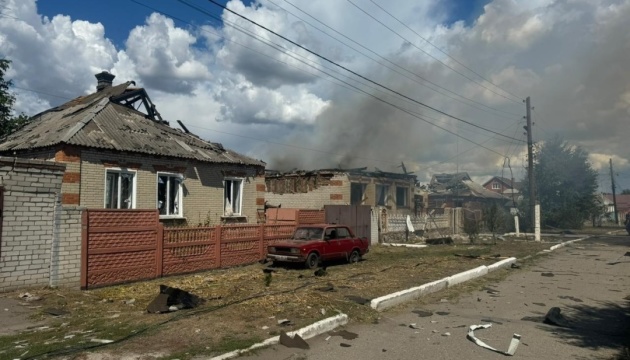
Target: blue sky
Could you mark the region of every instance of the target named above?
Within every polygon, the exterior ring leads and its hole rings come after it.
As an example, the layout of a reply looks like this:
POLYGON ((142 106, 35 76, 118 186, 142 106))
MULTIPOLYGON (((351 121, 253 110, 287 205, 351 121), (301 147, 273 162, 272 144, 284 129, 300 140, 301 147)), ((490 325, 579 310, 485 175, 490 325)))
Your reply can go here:
MULTIPOLYGON (((131 0, 108 0, 104 1, 90 0, 81 1, 75 0, 38 0, 37 5, 40 13, 50 18, 59 14, 68 15, 74 20, 85 20, 95 23, 99 22, 103 24, 106 32, 105 36, 112 40, 118 49, 122 47, 131 29, 138 25, 144 24, 145 19, 154 11, 131 0)), ((218 26, 217 21, 200 12, 196 11, 176 0, 134 0, 140 3, 145 4, 161 11, 172 17, 182 19, 195 25, 213 24, 218 26)), ((482 12, 483 7, 490 0, 447 0, 439 2, 448 12, 447 24, 462 20, 469 26, 482 12)), ((217 16, 221 16, 222 9, 205 0, 187 0, 192 3, 217 16)), ((178 22, 177 26, 188 27, 188 25, 178 22)), ((224 5, 228 0, 217 0, 224 5)), ((245 0, 244 4, 250 4, 252 0, 245 0)))

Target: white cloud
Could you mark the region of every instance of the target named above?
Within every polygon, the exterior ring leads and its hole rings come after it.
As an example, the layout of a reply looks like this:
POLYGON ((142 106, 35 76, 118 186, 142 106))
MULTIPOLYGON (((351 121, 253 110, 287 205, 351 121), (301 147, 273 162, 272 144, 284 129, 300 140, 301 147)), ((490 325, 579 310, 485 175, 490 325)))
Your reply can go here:
MULTIPOLYGON (((502 157, 447 133, 391 107, 332 83, 340 83, 301 62, 306 62, 369 93, 392 102, 477 143, 513 157, 512 169, 522 168, 524 146, 461 123, 391 94, 387 95, 333 65, 224 11, 223 20, 233 21, 282 50, 272 48, 229 26, 185 28, 156 13, 131 30, 123 48, 116 48, 107 37, 103 25, 61 15, 48 19, 38 15, 35 0, 12 0, 7 3, 19 20, 0 17, 0 46, 3 55, 15 61, 9 75, 16 85, 70 98, 94 89, 93 74, 102 70, 113 71, 117 82, 135 80, 148 89, 160 112, 170 120, 181 119, 210 140, 226 142, 277 167, 375 166, 394 172, 401 161, 426 179, 426 172, 465 170, 481 178, 501 172, 502 157), (250 141, 207 129, 221 129, 228 133, 253 135, 271 140, 335 153, 329 154, 250 141), (205 31, 220 33, 223 40, 205 31)), ((393 6, 384 1, 379 4, 483 77, 521 97, 530 96, 535 107, 535 141, 557 132, 572 144, 580 145, 592 153, 591 160, 600 167, 612 156, 619 169, 630 168, 630 148, 625 136, 630 113, 630 35, 626 26, 630 13, 630 0, 515 1, 493 0, 472 24, 442 24, 449 14, 440 1, 400 0, 393 6)), ((412 42, 466 76, 455 73, 343 1, 290 0, 295 5, 393 63, 386 62, 373 53, 325 28, 326 32, 396 70, 390 70, 316 30, 286 11, 293 12, 313 24, 317 22, 284 1, 276 1, 284 10, 265 0, 246 6, 240 0, 230 0, 228 7, 359 73, 422 102, 485 127, 522 139, 524 105, 495 94, 501 91, 436 50, 367 1, 356 1, 361 7, 412 42), (427 80, 446 88, 435 92, 427 80)), ((59 103, 60 99, 43 95, 19 93, 18 110, 31 112, 59 103)))

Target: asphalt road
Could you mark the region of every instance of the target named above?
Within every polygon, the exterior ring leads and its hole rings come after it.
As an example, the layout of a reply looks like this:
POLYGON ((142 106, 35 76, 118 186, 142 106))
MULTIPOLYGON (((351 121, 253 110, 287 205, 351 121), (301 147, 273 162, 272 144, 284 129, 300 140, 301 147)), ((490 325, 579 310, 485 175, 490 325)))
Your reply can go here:
POLYGON ((384 312, 378 324, 348 326, 346 330, 358 335, 357 339, 347 340, 325 334, 309 340, 310 350, 302 350, 278 345, 258 352, 245 358, 262 360, 305 359, 313 360, 322 359, 415 359, 498 359, 506 357, 481 347, 466 339, 469 325, 493 323, 491 328, 475 331, 477 337, 499 350, 506 351, 514 332, 523 337, 513 358, 528 359, 611 359, 618 355, 629 338, 630 317, 629 302, 623 298, 630 295, 630 256, 623 256, 630 248, 630 236, 613 236, 588 239, 558 250, 521 269, 514 269, 505 280, 489 286, 493 291, 487 289, 464 294, 454 303, 440 301, 427 305, 412 304, 392 312, 384 312), (559 307, 570 328, 560 327, 523 319, 525 317, 543 317, 551 307, 559 307), (431 316, 422 317, 411 311, 419 309, 434 312, 431 316), (409 328, 413 322, 419 329, 409 328))

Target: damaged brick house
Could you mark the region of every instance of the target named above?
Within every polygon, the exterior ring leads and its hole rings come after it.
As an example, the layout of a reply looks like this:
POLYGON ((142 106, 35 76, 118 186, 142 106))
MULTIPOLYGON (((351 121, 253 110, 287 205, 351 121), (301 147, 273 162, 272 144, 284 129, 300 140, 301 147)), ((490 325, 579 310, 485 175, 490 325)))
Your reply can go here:
POLYGON ((482 185, 486 189, 495 192, 503 194, 518 194, 522 186, 522 183, 514 180, 498 176, 494 176, 482 185))
POLYGON ((511 198, 496 192, 486 189, 481 185, 474 182, 466 172, 451 174, 437 174, 433 175, 428 187, 429 191, 428 197, 429 209, 456 208, 461 207, 473 210, 481 209, 487 205, 495 202, 503 207, 511 198))
POLYGON ((420 203, 414 200, 414 191, 416 183, 416 175, 375 171, 367 171, 366 167, 355 169, 325 169, 309 171, 297 171, 284 173, 268 171, 265 178, 266 188, 265 198, 270 205, 275 206, 280 205, 285 208, 321 209, 326 205, 368 205, 372 207, 380 206, 388 209, 389 213, 404 214, 411 214, 417 211, 416 206, 420 203))
POLYGON ((132 81, 113 86, 114 75, 103 72, 96 75, 98 83, 96 92, 75 99, 34 116, 29 124, 4 140, 0 146, 0 154, 13 157, 55 161, 66 165, 61 192, 63 206, 78 206, 90 208, 137 209, 158 209, 161 221, 171 224, 214 224, 229 222, 257 222, 257 209, 264 205, 264 173, 265 163, 226 149, 220 144, 206 141, 191 133, 181 124, 184 131, 171 127, 161 117, 144 88, 136 87, 132 81))

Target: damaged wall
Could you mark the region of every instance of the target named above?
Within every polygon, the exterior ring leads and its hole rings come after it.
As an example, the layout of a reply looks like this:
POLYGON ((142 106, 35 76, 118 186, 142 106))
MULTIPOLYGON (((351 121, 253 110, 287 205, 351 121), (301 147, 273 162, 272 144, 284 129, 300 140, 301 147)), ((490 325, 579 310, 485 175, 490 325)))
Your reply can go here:
POLYGON ((269 205, 276 206, 280 205, 284 208, 311 209, 321 209, 326 205, 345 205, 350 203, 350 183, 347 175, 343 174, 336 174, 330 177, 321 176, 317 180, 315 176, 301 177, 286 176, 277 178, 271 177, 267 177, 265 198, 269 205))

